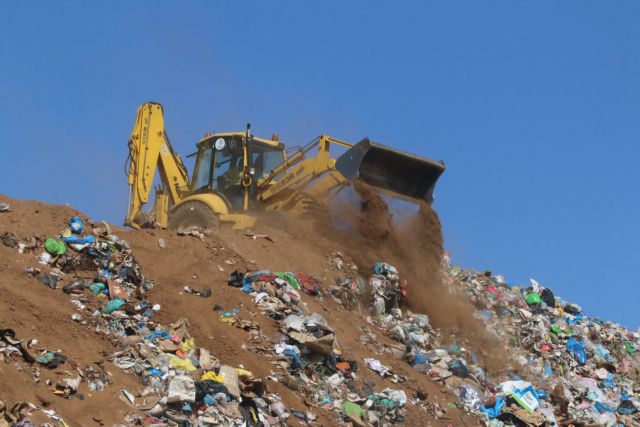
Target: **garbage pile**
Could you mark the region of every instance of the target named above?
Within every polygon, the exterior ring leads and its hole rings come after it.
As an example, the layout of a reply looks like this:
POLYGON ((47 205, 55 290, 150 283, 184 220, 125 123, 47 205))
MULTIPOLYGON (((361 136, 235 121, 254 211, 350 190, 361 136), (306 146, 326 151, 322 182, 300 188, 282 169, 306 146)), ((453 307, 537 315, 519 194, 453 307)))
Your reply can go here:
POLYGON ((236 422, 245 422, 249 425, 256 425, 261 422, 265 425, 280 425, 278 417, 272 415, 272 405, 280 404, 279 395, 268 393, 262 379, 255 378, 251 372, 241 367, 236 368, 222 363, 208 350, 197 346, 188 331, 188 320, 181 319, 167 327, 148 323, 122 335, 123 348, 111 356, 112 362, 122 369, 138 376, 146 388, 137 396, 124 390, 123 394, 131 406, 146 414, 129 414, 127 422, 158 423, 169 420, 182 425, 197 422, 207 424, 228 424, 236 422))
MULTIPOLYGON (((41 413, 53 421, 62 425, 67 425, 61 416, 53 410, 39 407, 33 403, 20 401, 8 406, 2 401, 0 401, 0 427, 11 427, 15 426, 24 427, 36 427, 36 424, 31 421, 31 418, 34 414, 41 413)), ((47 426, 51 424, 43 424, 47 426)))
MULTIPOLYGON (((509 286, 501 276, 452 267, 445 255, 443 266, 445 285, 467 295, 476 309, 475 316, 499 342, 509 343, 508 352, 530 382, 508 369, 494 379, 479 364, 476 354, 467 347, 463 336, 442 337, 439 331, 431 328, 427 315, 413 313, 402 309, 402 299, 410 291, 407 283, 401 280, 396 268, 381 261, 374 265, 368 283, 372 297, 368 301, 371 314, 370 323, 404 346, 398 347, 379 345, 373 331, 365 327, 359 340, 369 344, 378 353, 389 352, 406 361, 417 370, 455 390, 460 402, 456 405, 476 414, 489 426, 513 425, 539 426, 578 425, 638 425, 640 361, 638 354, 640 334, 613 323, 587 317, 578 305, 565 302, 533 279, 529 287, 509 286)), ((333 253, 330 257, 331 264, 348 275, 329 293, 341 302, 366 295, 368 290, 355 285, 363 281, 358 269, 341 254, 333 253)), ((369 366, 384 376, 388 369, 375 360, 367 360, 369 366)))
MULTIPOLYGON (((329 260, 340 276, 331 286, 303 273, 235 270, 226 283, 246 294, 262 314, 277 324, 280 335, 264 347, 253 347, 267 356, 275 370, 268 378, 258 378, 244 367, 225 364, 210 350, 199 346, 191 334, 187 318, 168 325, 155 321, 162 307, 148 298, 155 284, 145 277, 127 242, 115 235, 106 223, 88 224, 76 215, 59 235, 18 237, 10 233, 0 233, 0 243, 35 257, 34 266, 24 270, 48 292, 61 288, 76 309, 71 319, 107 337, 118 349, 106 359, 124 371, 136 376, 144 387, 142 391, 121 390, 121 399, 132 408, 125 421, 129 424, 228 425, 268 426, 287 425, 293 419, 312 425, 318 416, 311 408, 333 410, 343 422, 379 426, 403 423, 412 404, 439 418, 447 411, 418 393, 411 397, 403 390, 410 379, 381 362, 387 354, 454 391, 458 399, 448 405, 476 414, 486 426, 639 425, 640 333, 609 322, 587 316, 580 306, 565 301, 533 279, 529 286, 511 286, 502 276, 452 267, 446 255, 443 264, 444 286, 470 300, 477 319, 507 350, 511 360, 500 372, 488 372, 467 340, 457 330, 446 336, 431 325, 428 315, 409 311, 405 303, 412 289, 395 266, 380 260, 364 274, 340 252, 331 253, 329 260), (343 352, 336 331, 322 314, 309 310, 305 298, 331 298, 349 310, 365 307, 369 315, 357 339, 372 352, 358 361, 343 352), (278 394, 268 391, 266 379, 284 384, 309 405, 303 412, 286 406, 278 394), (370 371, 398 387, 376 387, 360 379, 362 370, 370 371), (379 340, 379 335, 390 337, 394 344, 379 340)), ((81 398, 84 390, 100 392, 113 385, 102 361, 79 367, 61 350, 39 347, 36 339, 24 340, 9 328, 0 330, 0 360, 23 364, 36 383, 43 381, 54 395, 67 399, 81 398), (70 365, 53 380, 43 373, 70 365)), ((215 306, 221 321, 248 331, 253 344, 266 343, 257 322, 240 319, 239 310, 215 306)), ((25 425, 30 412, 46 410, 24 402, 8 410, 0 401, 0 416, 25 425)), ((197 289, 185 285, 184 293, 210 299, 212 287, 197 289)), ((195 228, 178 232, 203 240, 205 235, 195 228)), ((253 233, 250 238, 267 238, 253 233)))
MULTIPOLYGON (((362 328, 364 333, 358 340, 369 345, 378 353, 389 352, 398 359, 403 359, 417 370, 429 374, 432 378, 440 380, 453 375, 452 369, 459 373, 468 367, 455 356, 465 350, 459 346, 455 346, 450 349, 440 347, 438 331, 431 327, 427 314, 417 314, 404 309, 404 301, 409 291, 409 286, 406 280, 401 278, 397 268, 385 262, 375 262, 368 281, 358 271, 357 267, 342 254, 335 252, 330 256, 330 263, 339 270, 348 273, 346 277, 337 279, 338 286, 342 288, 340 303, 354 299, 367 300, 366 295, 370 294, 369 300, 371 316, 368 321, 386 335, 401 344, 397 346, 381 345, 374 332, 367 328, 362 328), (351 294, 347 298, 344 294, 351 294)), ((335 289, 331 295, 336 294, 335 289)))
MULTIPOLYGON (((54 395, 69 398, 77 393, 80 382, 83 377, 92 382, 97 379, 107 381, 105 372, 98 365, 88 365, 83 369, 73 361, 69 364, 75 368, 75 372, 55 370, 60 366, 66 364, 68 357, 60 350, 51 350, 38 346, 38 339, 23 340, 17 337, 15 331, 9 328, 0 330, 0 361, 17 364, 21 361, 31 368, 32 380, 37 384, 41 382, 42 369, 53 372, 44 381, 54 395)), ((76 396, 82 399, 82 394, 76 396)))
POLYGON ((508 345, 508 351, 529 381, 513 373, 501 382, 487 378, 463 383, 459 386, 460 401, 466 408, 479 414, 492 426, 509 425, 555 426, 560 425, 638 425, 640 361, 638 355, 640 334, 614 323, 587 316, 580 306, 564 301, 547 288, 532 279, 530 286, 514 286, 507 284, 502 276, 451 267, 446 261, 443 267, 447 286, 466 293, 474 305, 478 321, 486 324, 487 330, 508 345))
MULTIPOLYGON (((107 359, 121 369, 137 376, 145 387, 139 394, 122 389, 121 399, 132 407, 132 411, 126 418, 127 423, 140 425, 175 423, 180 425, 235 424, 274 426, 283 425, 283 405, 278 394, 268 392, 264 381, 243 368, 222 364, 211 351, 197 346, 189 331, 188 321, 183 318, 168 326, 152 321, 153 316, 161 309, 160 304, 153 304, 147 297, 154 283, 146 280, 126 241, 120 239, 104 224, 94 227, 90 234, 83 234, 86 225, 80 217, 73 217, 64 231, 59 236, 37 239, 28 251, 43 250, 36 256, 43 268, 28 268, 27 272, 52 289, 56 289, 59 282, 68 282, 62 288, 78 311, 71 318, 104 334, 120 348, 107 359), (93 277, 85 277, 94 272, 93 277)), ((35 357, 12 330, 3 330, 0 336, 0 353, 4 359, 19 357, 28 365, 52 368, 66 361, 66 356, 60 352, 42 351, 35 357)), ((68 399, 80 394, 81 384, 85 383, 90 391, 101 391, 110 384, 99 363, 78 371, 77 377, 64 379, 52 386, 55 394, 68 399)))
MULTIPOLYGON (((236 270, 230 277, 227 284, 240 288, 251 296, 253 301, 263 314, 277 322, 282 337, 270 347, 272 363, 280 368, 281 372, 275 375, 277 379, 316 407, 335 410, 343 420, 350 421, 355 425, 395 423, 402 423, 406 416, 407 397, 404 391, 388 388, 377 391, 358 379, 359 362, 344 355, 338 344, 336 333, 320 313, 309 313, 304 304, 301 291, 312 296, 320 295, 320 284, 318 280, 304 274, 284 273, 272 273, 266 270, 245 274, 236 270)), ((372 368, 384 370, 383 375, 394 375, 376 360, 368 359, 364 361, 372 368)), ((313 421, 316 417, 312 412, 292 414, 304 421, 313 421)), ((281 415, 286 419, 290 414, 286 412, 281 415)))

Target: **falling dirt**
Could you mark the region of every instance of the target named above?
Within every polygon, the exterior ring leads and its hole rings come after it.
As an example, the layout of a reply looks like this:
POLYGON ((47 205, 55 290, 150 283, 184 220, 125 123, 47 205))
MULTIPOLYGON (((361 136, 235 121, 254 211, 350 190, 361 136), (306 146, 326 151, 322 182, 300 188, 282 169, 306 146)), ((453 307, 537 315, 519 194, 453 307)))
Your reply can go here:
POLYGON ((355 188, 361 198, 361 210, 358 220, 358 229, 368 250, 352 254, 354 260, 364 266, 370 266, 377 260, 385 260, 398 268, 402 277, 409 281, 409 294, 406 300, 408 308, 415 312, 428 314, 433 325, 448 332, 459 331, 458 335, 467 339, 473 348, 482 349, 480 357, 490 371, 496 371, 504 368, 506 360, 502 351, 490 351, 501 347, 494 337, 488 333, 483 323, 474 317, 467 296, 452 291, 442 285, 441 268, 443 249, 443 239, 439 217, 435 211, 425 202, 418 203, 418 210, 399 224, 394 226, 393 215, 384 199, 365 184, 356 183, 355 188), (374 255, 380 258, 373 259, 374 255))
MULTIPOLYGON (((377 261, 385 261, 397 267, 402 277, 409 281, 409 293, 404 306, 414 312, 427 314, 435 327, 461 338, 473 348, 479 349, 479 357, 490 371, 495 372, 502 370, 509 364, 501 350, 502 346, 486 329, 483 323, 474 317, 467 295, 455 292, 442 284, 441 267, 443 252, 443 239, 440 221, 436 212, 425 202, 414 203, 414 209, 398 218, 380 194, 362 182, 356 181, 352 187, 351 196, 335 202, 331 209, 334 223, 320 222, 307 217, 297 218, 277 212, 266 213, 260 217, 260 224, 279 229, 325 253, 338 249, 348 255, 365 275, 371 271, 371 266, 377 261), (335 222, 345 226, 336 228, 335 222)), ((297 258, 306 252, 305 248, 298 248, 293 252, 297 258)), ((364 297, 363 305, 369 307, 371 295, 367 293, 364 297)))
MULTIPOLYGON (((326 253, 339 249, 349 256, 364 274, 369 274, 372 265, 377 261, 385 261, 397 267, 402 277, 409 281, 409 293, 404 306, 414 312, 427 314, 434 326, 459 337, 463 337, 474 348, 480 349, 479 357, 490 371, 496 372, 503 369, 508 364, 502 351, 491 351, 503 348, 487 331, 483 323, 474 317, 467 295, 455 292, 442 284, 441 267, 443 252, 443 239, 440 221, 436 212, 425 201, 413 204, 416 209, 398 219, 385 200, 372 188, 357 180, 352 187, 352 196, 338 201, 332 208, 334 224, 305 217, 298 218, 278 212, 270 212, 260 216, 260 224, 280 229, 326 253), (335 227, 335 223, 346 225, 345 227, 335 227)), ((364 295, 364 306, 369 307, 371 295, 364 295)), ((305 252, 304 247, 294 252, 299 256, 305 252)))

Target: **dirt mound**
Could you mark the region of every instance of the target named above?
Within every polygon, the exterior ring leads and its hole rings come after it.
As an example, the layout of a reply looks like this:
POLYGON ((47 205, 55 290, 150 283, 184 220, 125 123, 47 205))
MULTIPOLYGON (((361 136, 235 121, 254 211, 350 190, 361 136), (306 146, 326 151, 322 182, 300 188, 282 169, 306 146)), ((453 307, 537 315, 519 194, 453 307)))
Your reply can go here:
MULTIPOLYGON (((256 310, 249 296, 225 284, 229 275, 235 269, 250 271, 266 268, 275 271, 295 271, 312 275, 326 285, 335 283, 339 273, 327 268, 327 255, 330 250, 354 249, 350 241, 337 242, 331 239, 331 233, 321 236, 309 230, 300 235, 263 222, 253 230, 254 235, 268 235, 271 240, 250 235, 223 227, 217 235, 201 240, 166 230, 127 231, 113 226, 115 234, 128 241, 146 277, 154 280, 155 286, 150 293, 151 300, 162 307, 154 321, 169 324, 185 316, 191 325, 192 334, 199 345, 211 349, 221 361, 250 370, 256 375, 265 377, 272 374, 273 368, 268 359, 250 343, 246 332, 220 321, 215 305, 226 310, 237 309, 240 318, 256 322, 269 343, 278 341, 280 334, 275 324, 256 310), (201 298, 183 292, 185 285, 197 289, 208 287, 214 292, 210 298, 201 298)), ((68 363, 50 371, 41 368, 39 383, 34 380, 34 372, 17 365, 0 362, 0 374, 5 380, 0 386, 0 399, 9 405, 16 401, 28 401, 47 409, 55 410, 71 425, 109 425, 122 422, 132 409, 122 398, 122 388, 135 393, 144 388, 137 380, 109 362, 108 357, 120 346, 105 335, 70 319, 75 310, 61 288, 76 276, 91 277, 94 272, 80 271, 67 275, 56 289, 50 289, 23 271, 38 266, 37 257, 41 250, 19 254, 16 249, 0 245, 0 327, 14 329, 17 337, 27 340, 33 338, 38 340, 38 348, 59 349, 69 358, 68 363), (82 384, 80 390, 83 400, 76 397, 68 400, 54 395, 46 380, 54 381, 75 366, 83 368, 97 362, 108 372, 111 383, 104 391, 90 391, 82 384)), ((358 372, 359 378, 376 389, 387 387, 404 389, 409 397, 420 390, 428 395, 430 400, 444 407, 456 397, 443 392, 440 386, 415 371, 404 362, 386 354, 372 355, 371 349, 359 341, 368 313, 345 310, 330 298, 305 298, 305 304, 310 311, 324 314, 337 334, 341 350, 360 363, 365 357, 375 357, 401 375, 412 379, 399 386, 363 367, 358 372)), ((80 213, 67 206, 57 206, 0 196, 0 201, 11 204, 11 211, 0 213, 0 233, 10 232, 19 240, 35 234, 42 237, 57 235, 65 228, 69 217, 80 213)), ((278 392, 287 406, 304 412, 310 408, 299 396, 281 383, 268 381, 268 390, 278 392)), ((431 421, 431 425, 474 423, 457 409, 449 409, 445 419, 431 421)), ((424 425, 425 412, 409 406, 405 425, 424 425)), ((320 425, 336 425, 337 421, 333 412, 311 408, 319 417, 320 425)), ((380 342, 392 345, 394 341, 378 333, 380 342)), ((38 420, 51 422, 40 412, 38 420)), ((375 256, 393 255, 385 250, 375 256)), ((400 257, 394 256, 388 262, 397 262, 400 257)))

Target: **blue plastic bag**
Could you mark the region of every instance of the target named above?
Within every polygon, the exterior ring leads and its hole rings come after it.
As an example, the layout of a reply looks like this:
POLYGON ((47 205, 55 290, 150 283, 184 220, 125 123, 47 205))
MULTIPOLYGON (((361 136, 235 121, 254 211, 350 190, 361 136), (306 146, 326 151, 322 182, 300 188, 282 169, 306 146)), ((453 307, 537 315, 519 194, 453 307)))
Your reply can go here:
POLYGON ((289 349, 285 349, 283 352, 284 355, 289 357, 290 359, 291 357, 291 366, 289 366, 293 369, 296 369, 300 367, 301 364, 301 360, 299 356, 293 350, 289 349))
POLYGON ((82 245, 86 244, 90 244, 95 242, 95 238, 93 236, 89 236, 81 237, 72 235, 68 237, 62 237, 62 239, 65 243, 70 244, 78 244, 82 245))
POLYGON ((386 275, 391 274, 397 275, 398 274, 398 270, 393 266, 387 263, 379 261, 377 261, 374 265, 373 270, 372 268, 373 274, 388 276, 386 275))
POLYGON ((586 317, 585 315, 580 313, 576 315, 571 318, 567 319, 566 321, 569 325, 573 325, 581 321, 582 320, 586 319, 586 317))
POLYGON ((250 281, 245 277, 245 278, 243 282, 242 291, 245 293, 250 293, 254 291, 254 290, 252 287, 252 282, 250 281))
POLYGON ((603 403, 598 401, 599 402, 596 402, 594 406, 597 411, 601 414, 607 412, 614 412, 614 409, 611 408, 607 405, 603 403))
POLYGON ((506 405, 506 401, 505 397, 497 397, 495 405, 492 407, 481 406, 480 408, 490 419, 494 419, 498 417, 501 413, 502 408, 506 405))
POLYGON ((83 230, 84 224, 83 220, 78 216, 73 216, 70 220, 68 224, 69 225, 69 229, 75 234, 81 234, 83 230))
POLYGON ((615 360, 611 355, 608 350, 598 343, 595 347, 595 349, 596 357, 601 359, 605 361, 611 361, 615 360))
POLYGON ((605 387, 614 388, 615 388, 614 376, 612 374, 608 374, 606 379, 604 381, 603 379, 603 384, 605 387))
POLYGON ((566 345, 567 351, 572 354, 575 359, 580 365, 584 365, 587 361, 587 357, 585 349, 583 343, 576 339, 572 337, 567 340, 566 345))
POLYGON ((425 364, 428 362, 428 358, 422 353, 417 353, 415 358, 409 363, 412 367, 423 364, 425 364))

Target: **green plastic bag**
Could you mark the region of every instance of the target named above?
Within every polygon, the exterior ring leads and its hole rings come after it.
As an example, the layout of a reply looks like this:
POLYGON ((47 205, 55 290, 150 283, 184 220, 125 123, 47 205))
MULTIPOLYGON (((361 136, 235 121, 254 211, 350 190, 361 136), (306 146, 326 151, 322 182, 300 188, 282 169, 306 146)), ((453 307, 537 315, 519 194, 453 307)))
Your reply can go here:
POLYGON ((106 314, 110 314, 114 311, 118 310, 121 307, 127 303, 124 300, 120 299, 114 299, 105 304, 102 309, 102 312, 106 314))
POLYGON ((628 354, 629 355, 633 355, 634 351, 635 353, 635 348, 629 342, 625 342, 624 345, 625 349, 628 354))
POLYGON ((288 272, 276 272, 275 275, 279 278, 283 280, 285 280, 290 284, 292 288, 296 289, 300 289, 301 287, 299 282, 297 278, 294 273, 288 272))
POLYGON ((364 415, 364 411, 363 408, 355 403, 345 400, 343 405, 343 409, 346 415, 350 417, 355 416, 360 418, 364 415))
POLYGON ((99 294, 107 288, 106 284, 99 282, 98 282, 91 284, 88 288, 94 295, 98 295, 99 294))
POLYGON ((61 241, 54 238, 47 238, 44 243, 45 250, 53 256, 63 255, 66 251, 66 245, 61 241))
POLYGON ((559 327, 555 325, 552 325, 550 329, 554 334, 558 335, 562 333, 565 333, 565 331, 559 327))
POLYGON ((526 303, 530 306, 534 304, 541 304, 542 302, 541 298, 539 294, 535 292, 530 292, 526 297, 526 303))

